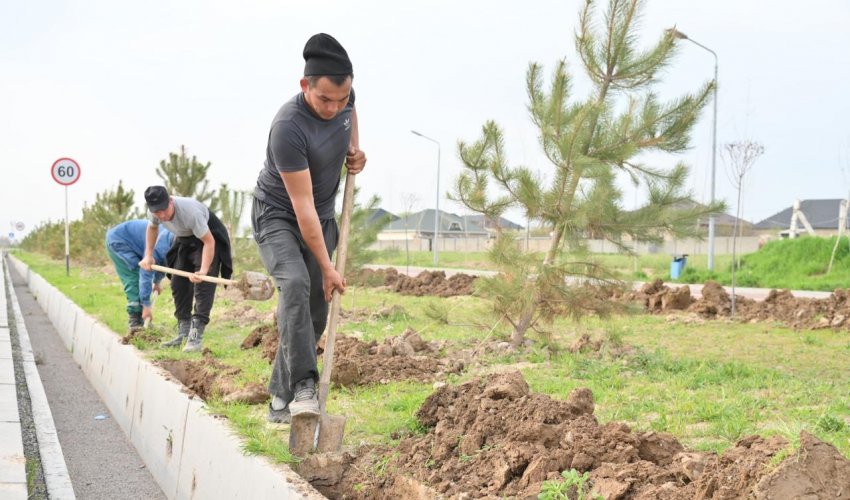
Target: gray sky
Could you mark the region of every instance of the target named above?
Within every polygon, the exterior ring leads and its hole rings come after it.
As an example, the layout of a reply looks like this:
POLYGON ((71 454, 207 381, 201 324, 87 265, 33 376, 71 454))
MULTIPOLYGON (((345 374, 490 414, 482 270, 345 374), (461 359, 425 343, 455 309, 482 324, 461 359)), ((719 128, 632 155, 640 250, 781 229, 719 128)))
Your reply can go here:
MULTIPOLYGON (((358 182, 365 194, 379 194, 386 210, 405 211, 405 198, 415 198, 414 210, 434 207, 436 195, 436 145, 409 133, 413 128, 442 143, 441 195, 447 192, 461 169, 455 142, 478 139, 483 122, 494 118, 504 129, 511 162, 547 172, 551 169, 540 157, 536 134, 526 112, 525 71, 530 60, 550 68, 562 57, 576 74, 575 96, 582 98, 589 90, 574 52, 574 34, 581 1, 432 0, 295 2, 247 0, 240 2, 200 0, 129 2, 94 0, 84 2, 35 0, 2 3, 0 10, 0 128, 4 179, 0 186, 0 235, 10 231, 9 221, 23 221, 29 230, 39 222, 64 218, 64 189, 49 176, 54 159, 71 156, 83 167, 80 181, 68 189, 71 220, 80 217, 83 204, 123 180, 141 204, 144 187, 160 182, 154 172, 160 161, 184 143, 202 162, 211 161, 210 184, 228 183, 233 189, 252 189, 264 157, 269 124, 279 106, 299 90, 304 42, 315 32, 328 32, 341 41, 353 59, 362 148, 370 159, 358 182)), ((850 4, 845 0, 718 0, 710 1, 650 0, 642 22, 647 43, 672 25, 718 53, 720 74, 718 144, 744 139, 761 141, 766 151, 746 181, 744 218, 757 221, 790 205, 794 199, 842 198, 850 191, 850 29, 850 4)), ((713 57, 701 48, 684 41, 658 92, 666 99, 694 89, 713 76, 713 57)), ((699 201, 709 198, 711 151, 711 109, 709 105, 693 135, 693 148, 679 158, 659 158, 661 166, 682 159, 693 168, 689 183, 699 201)), ((727 166, 717 154, 717 198, 727 200, 734 214, 735 192, 727 176, 727 166)), ((640 197, 629 187, 624 201, 629 209, 640 197)), ((441 208, 461 213, 460 207, 441 197, 441 208)))

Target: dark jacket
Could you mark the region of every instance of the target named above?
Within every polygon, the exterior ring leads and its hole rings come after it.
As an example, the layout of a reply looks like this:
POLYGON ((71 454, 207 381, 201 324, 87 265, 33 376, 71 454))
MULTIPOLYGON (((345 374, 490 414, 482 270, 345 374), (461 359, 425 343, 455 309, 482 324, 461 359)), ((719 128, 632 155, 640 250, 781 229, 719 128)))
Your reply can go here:
MULTIPOLYGON (((225 227, 218 217, 211 210, 209 214, 208 227, 215 241, 215 255, 221 262, 220 277, 230 279, 233 273, 232 257, 229 236, 225 227)), ((203 242, 194 236, 176 237, 174 242, 166 257, 168 267, 183 270, 194 270, 191 256, 194 252, 203 250, 203 242)))

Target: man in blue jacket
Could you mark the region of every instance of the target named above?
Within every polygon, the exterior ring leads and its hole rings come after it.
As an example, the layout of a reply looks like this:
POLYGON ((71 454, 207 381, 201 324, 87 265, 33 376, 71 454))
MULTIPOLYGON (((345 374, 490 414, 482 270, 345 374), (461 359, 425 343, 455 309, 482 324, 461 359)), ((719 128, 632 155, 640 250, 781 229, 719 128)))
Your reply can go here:
MULTIPOLYGON (((108 254, 122 283, 127 300, 128 328, 130 334, 143 328, 145 319, 152 318, 151 303, 151 294, 153 289, 160 293, 160 283, 164 276, 162 272, 147 271, 140 268, 139 263, 145 255, 147 220, 131 220, 119 224, 108 230, 106 236, 106 246, 108 254)), ((167 230, 162 230, 155 246, 155 259, 157 264, 165 265, 167 252, 172 246, 174 235, 167 230)))

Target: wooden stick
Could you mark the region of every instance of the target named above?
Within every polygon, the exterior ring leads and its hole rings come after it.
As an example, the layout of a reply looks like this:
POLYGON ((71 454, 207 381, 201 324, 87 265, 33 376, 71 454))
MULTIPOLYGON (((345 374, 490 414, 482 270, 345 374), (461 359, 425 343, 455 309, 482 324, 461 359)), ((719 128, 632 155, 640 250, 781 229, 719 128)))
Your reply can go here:
MULTIPOLYGON (((333 365, 335 339, 339 316, 341 297, 338 291, 334 290, 331 304, 327 334, 325 341, 323 368, 320 378, 318 397, 320 414, 324 415, 326 411, 326 404, 333 365)), ((339 243, 338 241, 335 269, 344 278, 347 254, 348 238, 350 230, 350 220, 353 209, 355 184, 353 175, 349 173, 346 178, 340 226, 339 243)))
POLYGON ((166 267, 155 264, 151 266, 153 270, 189 278, 194 275, 203 281, 229 286, 238 284, 237 281, 216 277, 204 275, 200 275, 190 272, 166 267))

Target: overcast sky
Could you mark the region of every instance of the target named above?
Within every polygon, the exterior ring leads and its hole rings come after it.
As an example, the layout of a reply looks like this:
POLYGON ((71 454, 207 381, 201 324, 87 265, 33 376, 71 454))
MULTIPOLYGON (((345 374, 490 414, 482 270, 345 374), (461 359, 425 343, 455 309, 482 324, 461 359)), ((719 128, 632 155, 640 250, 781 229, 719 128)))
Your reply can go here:
MULTIPOLYGON (((81 163, 81 180, 68 189, 71 220, 80 217, 83 204, 123 180, 141 204, 145 186, 161 183, 154 172, 160 161, 183 144, 203 162, 211 161, 210 184, 228 183, 233 189, 252 189, 264 157, 269 124, 281 104, 299 91, 303 43, 315 32, 329 32, 347 48, 354 65, 361 144, 370 161, 358 182, 365 194, 378 194, 389 211, 405 211, 405 199, 414 199, 413 210, 433 208, 437 194, 435 145, 410 133, 412 128, 441 142, 440 194, 444 196, 461 169, 456 152, 457 140, 476 140, 485 121, 494 118, 505 130, 510 161, 545 173, 552 170, 540 157, 536 133, 526 111, 525 72, 530 60, 550 68, 563 57, 577 75, 576 96, 583 98, 589 91, 573 48, 577 17, 582 1, 449 0, 284 2, 270 1, 150 0, 146 2, 28 0, 0 5, 0 140, 4 165, 0 193, 0 235, 11 230, 9 222, 23 221, 29 230, 43 220, 64 218, 64 189, 49 176, 54 160, 67 156, 81 163)), ((744 218, 756 222, 792 204, 794 199, 844 198, 850 190, 850 4, 845 0, 790 1, 786 0, 650 0, 642 24, 646 43, 672 25, 719 54, 718 145, 742 139, 758 140, 766 148, 746 182, 744 218)), ((706 51, 683 40, 658 92, 669 99, 693 90, 712 77, 714 60, 706 51)), ((679 158, 659 159, 666 166, 682 159, 693 168, 689 183, 698 200, 709 200, 712 113, 709 105, 694 132, 691 149, 679 158)), ((717 160, 717 196, 734 207, 735 193, 720 154, 717 160)), ((629 188, 624 200, 628 209, 640 200, 640 194, 629 188)), ((441 197, 441 207, 460 214, 461 208, 441 197)))

